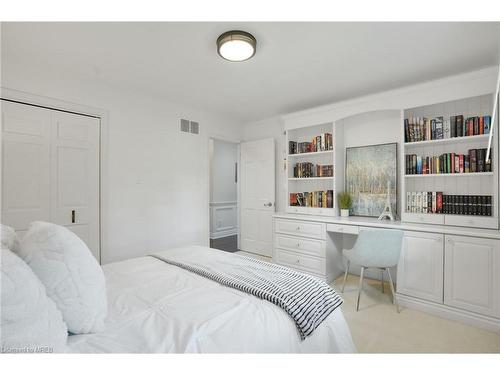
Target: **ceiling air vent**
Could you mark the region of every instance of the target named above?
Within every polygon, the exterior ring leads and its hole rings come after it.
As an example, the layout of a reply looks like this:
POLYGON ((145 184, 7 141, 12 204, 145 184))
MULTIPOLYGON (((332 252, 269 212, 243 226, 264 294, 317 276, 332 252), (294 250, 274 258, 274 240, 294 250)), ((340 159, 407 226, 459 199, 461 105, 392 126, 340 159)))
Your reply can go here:
POLYGON ((181 119, 180 122, 180 128, 182 132, 190 132, 189 120, 183 119, 181 119))
POLYGON ((190 132, 193 134, 199 134, 199 124, 198 122, 190 121, 190 132))

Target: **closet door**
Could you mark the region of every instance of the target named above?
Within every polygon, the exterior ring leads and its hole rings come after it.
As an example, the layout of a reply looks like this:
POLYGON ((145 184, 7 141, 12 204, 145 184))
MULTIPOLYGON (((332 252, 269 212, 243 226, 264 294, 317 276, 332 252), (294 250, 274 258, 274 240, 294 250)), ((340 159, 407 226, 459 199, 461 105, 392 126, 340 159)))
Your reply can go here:
POLYGON ((11 226, 22 235, 27 229, 30 223, 35 220, 51 221, 50 208, 50 143, 51 111, 46 109, 6 101, 2 100, 2 213, 1 217, 2 223, 11 226))
POLYGON ((65 226, 83 239, 96 258, 99 259, 99 134, 100 120, 96 118, 57 111, 52 111, 51 142, 51 186, 52 222, 65 226))
POLYGON ((100 120, 96 118, 10 102, 2 100, 2 223, 13 227, 22 236, 32 221, 41 220, 66 226, 84 240, 96 258, 100 261, 99 250, 99 146, 100 120))

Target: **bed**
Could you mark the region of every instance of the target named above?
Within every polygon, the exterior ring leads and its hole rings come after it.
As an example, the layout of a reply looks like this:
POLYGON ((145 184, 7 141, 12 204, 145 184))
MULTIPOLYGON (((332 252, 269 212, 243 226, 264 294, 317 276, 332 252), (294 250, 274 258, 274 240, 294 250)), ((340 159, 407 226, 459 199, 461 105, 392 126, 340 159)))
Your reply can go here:
MULTIPOLYGON (((68 339, 68 351, 76 353, 99 353, 104 352, 127 353, 349 353, 356 350, 340 307, 333 311, 309 337, 302 341, 294 322, 285 311, 271 303, 235 289, 223 286, 216 282, 153 257, 147 256, 104 265, 103 270, 106 278, 108 302, 108 313, 104 331, 93 334, 70 335, 68 339)), ((235 254, 225 253, 227 257, 239 257, 235 254)), ((207 258, 213 250, 207 248, 207 258)))

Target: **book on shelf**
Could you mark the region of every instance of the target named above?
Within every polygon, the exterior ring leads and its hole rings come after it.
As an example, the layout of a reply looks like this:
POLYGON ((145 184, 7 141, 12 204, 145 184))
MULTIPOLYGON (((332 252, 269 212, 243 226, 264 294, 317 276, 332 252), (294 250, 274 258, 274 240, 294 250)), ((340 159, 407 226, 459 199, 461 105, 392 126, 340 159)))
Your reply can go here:
POLYGON ((333 150, 333 138, 331 133, 324 133, 312 138, 311 142, 303 142, 289 141, 289 154, 296 154, 316 152, 326 151, 333 150))
POLYGON ((409 213, 426 213, 443 214, 464 215, 487 216, 492 216, 492 196, 488 195, 449 195, 442 192, 428 191, 422 192, 407 192, 406 199, 406 211, 409 213))
POLYGON ((486 147, 479 149, 471 149, 465 154, 447 153, 437 156, 422 156, 414 154, 405 154, 405 169, 407 175, 437 174, 491 172, 492 170, 491 155, 490 159, 486 160, 486 147))
POLYGON ((333 208, 333 190, 328 190, 324 191, 314 191, 310 192, 290 193, 289 202, 290 206, 306 207, 321 208, 333 208))
POLYGON ((462 115, 450 116, 449 120, 441 116, 430 119, 425 117, 411 117, 404 119, 405 135, 405 142, 408 143, 459 137, 472 136, 476 135, 489 134, 491 126, 491 116, 475 116, 466 118, 462 115))
POLYGON ((303 162, 299 163, 296 163, 293 169, 293 178, 301 178, 322 177, 333 177, 333 165, 323 165, 315 164, 308 162, 303 162))

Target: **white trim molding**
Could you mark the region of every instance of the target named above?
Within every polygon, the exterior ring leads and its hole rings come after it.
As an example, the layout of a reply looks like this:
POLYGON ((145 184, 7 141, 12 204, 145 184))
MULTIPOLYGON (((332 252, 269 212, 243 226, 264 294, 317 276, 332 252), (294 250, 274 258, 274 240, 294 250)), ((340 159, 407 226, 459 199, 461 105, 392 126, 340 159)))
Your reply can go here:
POLYGON ((236 201, 232 201, 228 202, 210 202, 210 212, 211 218, 210 239, 216 239, 239 234, 238 233, 238 205, 236 201))

